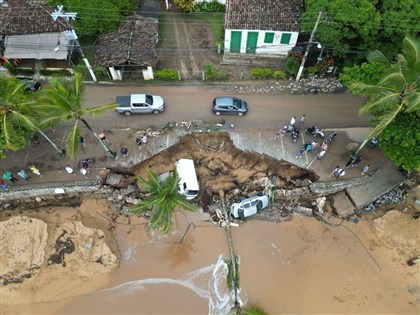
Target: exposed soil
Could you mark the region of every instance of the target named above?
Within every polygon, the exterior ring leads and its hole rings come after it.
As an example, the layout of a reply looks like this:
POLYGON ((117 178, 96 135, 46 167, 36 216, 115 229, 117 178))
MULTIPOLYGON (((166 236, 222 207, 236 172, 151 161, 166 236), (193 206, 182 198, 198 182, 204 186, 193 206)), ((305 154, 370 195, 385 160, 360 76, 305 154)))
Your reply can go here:
POLYGON ((248 70, 253 67, 248 66, 228 65, 218 66, 221 62, 223 58, 223 52, 218 54, 215 42, 216 38, 212 31, 212 27, 208 21, 200 19, 192 18, 191 15, 181 14, 177 8, 173 6, 171 12, 165 12, 165 18, 160 22, 163 26, 164 39, 159 44, 158 68, 178 69, 181 73, 181 79, 200 79, 202 71, 207 63, 214 65, 216 69, 230 72, 232 74, 248 70))
POLYGON ((253 189, 262 190, 262 185, 256 185, 250 188, 257 179, 268 178, 275 188, 292 189, 298 187, 306 186, 319 178, 313 171, 305 169, 285 161, 281 161, 260 153, 243 151, 235 147, 228 133, 221 132, 215 133, 193 133, 184 137, 176 144, 139 164, 134 167, 134 173, 139 176, 146 177, 146 167, 158 175, 172 171, 176 161, 182 158, 190 158, 194 160, 197 174, 200 179, 200 197, 201 205, 205 211, 212 200, 212 196, 221 192, 227 195, 237 195, 253 189))

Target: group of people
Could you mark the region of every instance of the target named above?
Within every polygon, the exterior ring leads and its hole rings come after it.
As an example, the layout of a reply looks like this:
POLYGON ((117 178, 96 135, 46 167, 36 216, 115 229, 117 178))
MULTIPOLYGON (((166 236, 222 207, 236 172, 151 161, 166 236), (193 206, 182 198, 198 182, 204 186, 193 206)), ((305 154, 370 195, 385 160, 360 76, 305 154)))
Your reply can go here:
MULTIPOLYGON (((18 179, 15 177, 11 171, 6 171, 0 180, 0 186, 3 190, 7 190, 9 189, 9 185, 5 182, 5 180, 11 183, 15 183, 18 179)), ((21 169, 17 172, 17 176, 20 177, 25 180, 29 180, 30 176, 28 174, 25 169, 21 169)), ((28 168, 30 169, 32 173, 36 174, 38 176, 42 177, 42 175, 37 167, 33 165, 32 165, 28 168)))

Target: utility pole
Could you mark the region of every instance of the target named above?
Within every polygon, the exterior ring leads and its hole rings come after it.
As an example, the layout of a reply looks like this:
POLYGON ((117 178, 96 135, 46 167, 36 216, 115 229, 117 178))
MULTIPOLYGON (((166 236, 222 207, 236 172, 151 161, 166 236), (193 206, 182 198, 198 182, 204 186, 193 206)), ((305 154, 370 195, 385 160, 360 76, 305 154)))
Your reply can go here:
POLYGON ((310 47, 319 23, 320 21, 320 19, 323 13, 323 11, 320 11, 316 22, 311 34, 306 50, 304 55, 296 78, 296 82, 298 82, 299 81, 302 74, 307 57, 309 53, 310 47))
POLYGON ((63 5, 58 5, 57 8, 51 15, 54 21, 56 21, 60 17, 64 19, 66 23, 66 26, 70 29, 72 34, 73 34, 73 38, 71 39, 75 40, 76 44, 77 45, 82 56, 84 62, 94 82, 97 82, 97 79, 91 66, 88 60, 83 51, 77 36, 74 29, 72 27, 70 20, 75 20, 77 13, 64 13, 63 9, 63 5))

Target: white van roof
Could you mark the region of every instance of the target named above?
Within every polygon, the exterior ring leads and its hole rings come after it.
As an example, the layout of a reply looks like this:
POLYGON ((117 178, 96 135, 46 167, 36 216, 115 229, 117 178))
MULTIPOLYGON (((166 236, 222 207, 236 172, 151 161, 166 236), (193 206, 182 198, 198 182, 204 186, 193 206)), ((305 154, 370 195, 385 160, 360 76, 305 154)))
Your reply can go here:
POLYGON ((199 187, 195 170, 194 161, 191 159, 181 159, 176 162, 176 166, 177 172, 180 178, 181 182, 187 182, 188 184, 188 189, 191 190, 199 190, 199 187))

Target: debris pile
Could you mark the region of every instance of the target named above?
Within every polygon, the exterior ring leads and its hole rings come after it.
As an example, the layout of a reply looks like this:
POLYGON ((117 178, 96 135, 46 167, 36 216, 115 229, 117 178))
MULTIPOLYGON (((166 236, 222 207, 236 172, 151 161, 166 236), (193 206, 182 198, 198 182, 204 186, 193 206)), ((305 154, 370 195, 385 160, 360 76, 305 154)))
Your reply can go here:
POLYGON ((363 208, 361 212, 363 214, 367 214, 370 212, 377 210, 377 209, 387 205, 394 204, 404 204, 406 200, 407 192, 407 188, 404 183, 402 183, 392 190, 386 194, 383 195, 370 204, 363 208))

